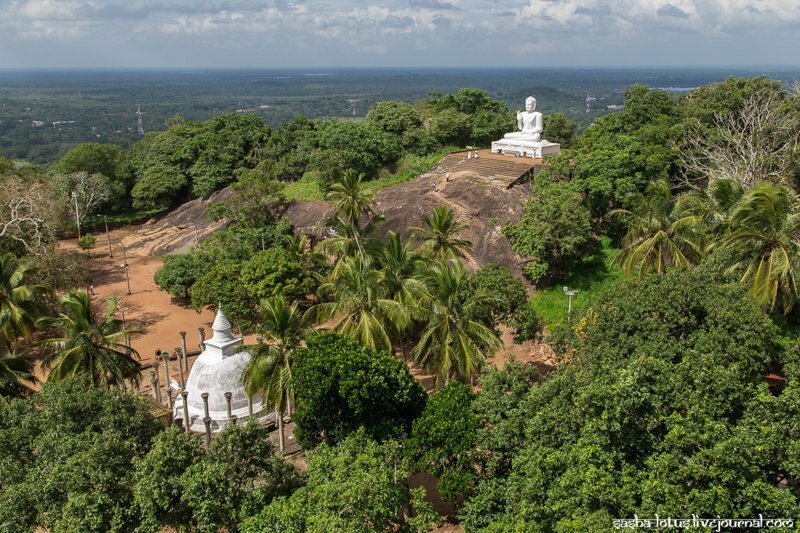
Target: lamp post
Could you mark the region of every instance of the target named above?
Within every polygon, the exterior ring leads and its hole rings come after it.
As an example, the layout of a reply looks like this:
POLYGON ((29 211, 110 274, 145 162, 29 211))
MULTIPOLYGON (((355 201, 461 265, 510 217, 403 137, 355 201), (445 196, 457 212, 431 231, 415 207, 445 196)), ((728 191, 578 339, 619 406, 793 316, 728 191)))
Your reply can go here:
POLYGON ((71 194, 71 195, 74 201, 75 207, 75 211, 77 230, 77 234, 79 240, 81 238, 80 221, 78 206, 78 202, 77 195, 75 191, 74 190, 71 194))
POLYGON ((563 286, 563 291, 568 297, 568 323, 572 323, 571 322, 572 298, 580 291, 576 290, 570 290, 567 286, 563 286))
POLYGON ((120 245, 122 247, 124 256, 124 263, 120 266, 124 269, 127 287, 127 294, 129 295, 131 294, 131 290, 129 278, 129 265, 127 260, 127 256, 126 247, 121 242, 120 245))

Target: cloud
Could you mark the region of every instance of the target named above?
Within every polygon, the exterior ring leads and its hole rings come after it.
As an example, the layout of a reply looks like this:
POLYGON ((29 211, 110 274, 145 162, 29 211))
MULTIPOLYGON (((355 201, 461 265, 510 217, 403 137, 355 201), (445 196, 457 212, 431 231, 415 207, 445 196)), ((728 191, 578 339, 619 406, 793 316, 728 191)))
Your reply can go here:
MULTIPOLYGON (((617 59, 621 50, 636 49, 643 59, 646 51, 658 46, 674 48, 677 34, 687 46, 687 58, 694 62, 708 43, 720 42, 737 62, 743 50, 753 50, 753 57, 774 59, 776 49, 796 63, 796 46, 768 46, 777 33, 792 34, 800 23, 800 2, 793 0, 502 0, 353 0, 218 0, 0 0, 0 60, 3 48, 24 54, 23 43, 39 42, 46 44, 69 41, 88 47, 119 48, 121 53, 133 53, 131 46, 179 47, 196 53, 200 62, 209 52, 239 53, 241 57, 262 57, 266 49, 270 58, 306 56, 308 62, 337 62, 337 58, 384 54, 388 64, 399 58, 412 63, 426 63, 430 57, 459 57, 481 53, 492 62, 499 57, 512 63, 547 48, 550 62, 567 57, 617 59), (771 55, 754 53, 761 44, 771 55)), ((54 57, 61 53, 58 47, 52 47, 54 57)))
POLYGON ((667 3, 658 9, 656 13, 661 16, 672 17, 681 19, 685 19, 689 18, 689 14, 673 4, 667 3))

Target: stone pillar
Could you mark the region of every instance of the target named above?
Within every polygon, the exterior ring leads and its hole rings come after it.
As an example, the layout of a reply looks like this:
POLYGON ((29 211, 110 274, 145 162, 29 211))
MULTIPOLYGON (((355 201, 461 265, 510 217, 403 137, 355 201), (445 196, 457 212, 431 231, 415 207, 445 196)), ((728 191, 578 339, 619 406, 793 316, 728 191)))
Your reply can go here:
MULTIPOLYGON (((172 389, 168 387, 166 390, 166 392, 168 400, 168 405, 170 409, 170 411, 172 411, 173 405, 173 393, 172 389)), ((172 414, 170 414, 171 418, 172 414)))
POLYGON ((230 419, 231 424, 233 425, 237 425, 237 417, 236 415, 232 415, 230 419))
POLYGON ((204 405, 204 416, 205 418, 209 418, 209 408, 208 401, 209 393, 205 392, 201 394, 201 395, 204 405))
POLYGON ((179 380, 182 390, 186 388, 185 383, 185 369, 182 358, 181 353, 181 349, 177 346, 174 351, 176 355, 177 360, 179 367, 179 380))
POLYGON ((156 349, 156 358, 160 353, 163 358, 165 367, 165 389, 170 390, 170 379, 168 361, 169 363, 169 353, 165 351, 166 352, 161 352, 160 349, 156 349))
POLYGON ((161 404, 160 386, 159 386, 157 370, 151 367, 150 374, 150 381, 152 389, 153 394, 158 403, 161 404))
POLYGON ((190 432, 190 425, 188 406, 188 391, 184 390, 181 393, 183 401, 184 428, 187 434, 190 432))
POLYGON ((203 327, 199 327, 198 329, 200 340, 200 352, 204 351, 205 335, 205 331, 203 327))
POLYGON ((179 332, 181 339, 181 344, 183 353, 184 361, 184 368, 188 373, 188 353, 186 345, 186 331, 181 331, 179 332))
POLYGON ((209 450, 210 448, 212 435, 211 428, 211 419, 209 416, 205 416, 203 420, 205 427, 205 435, 206 449, 209 450))
POLYGON ((232 414, 232 407, 231 403, 232 397, 232 393, 230 392, 225 392, 224 395, 226 399, 227 405, 227 417, 230 421, 232 414))

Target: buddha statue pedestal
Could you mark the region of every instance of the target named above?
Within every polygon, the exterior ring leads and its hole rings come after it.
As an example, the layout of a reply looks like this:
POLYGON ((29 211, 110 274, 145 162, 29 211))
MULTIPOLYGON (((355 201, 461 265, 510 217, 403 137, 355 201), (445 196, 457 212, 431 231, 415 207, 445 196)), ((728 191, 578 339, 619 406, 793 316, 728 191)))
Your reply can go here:
POLYGON ((492 153, 512 154, 520 156, 536 158, 542 158, 549 155, 556 155, 560 153, 560 144, 551 142, 544 140, 535 141, 531 139, 519 138, 502 138, 504 139, 492 142, 491 149, 492 153))

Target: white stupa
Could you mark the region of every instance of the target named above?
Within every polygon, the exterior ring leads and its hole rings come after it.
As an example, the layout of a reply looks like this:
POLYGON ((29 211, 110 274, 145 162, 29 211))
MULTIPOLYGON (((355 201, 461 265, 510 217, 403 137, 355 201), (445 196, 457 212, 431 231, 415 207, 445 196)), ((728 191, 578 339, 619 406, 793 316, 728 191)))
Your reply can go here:
MULTIPOLYGON (((205 432, 205 408, 202 393, 208 393, 208 415, 211 419, 211 431, 218 432, 225 428, 230 422, 228 415, 228 401, 225 394, 231 393, 231 403, 230 414, 235 416, 238 423, 243 423, 250 417, 251 407, 241 379, 242 373, 250 360, 250 353, 240 349, 243 340, 231 335, 231 325, 220 307, 212 325, 213 337, 205 342, 204 351, 199 355, 191 369, 186 385, 189 425, 190 431, 205 432)), ((252 416, 262 423, 272 418, 273 414, 263 407, 260 396, 253 396, 252 416)), ((176 422, 184 419, 183 395, 178 395, 174 404, 173 417, 176 422)))

